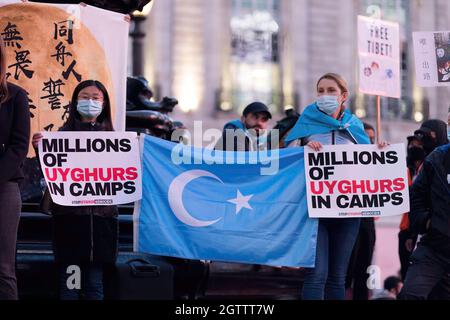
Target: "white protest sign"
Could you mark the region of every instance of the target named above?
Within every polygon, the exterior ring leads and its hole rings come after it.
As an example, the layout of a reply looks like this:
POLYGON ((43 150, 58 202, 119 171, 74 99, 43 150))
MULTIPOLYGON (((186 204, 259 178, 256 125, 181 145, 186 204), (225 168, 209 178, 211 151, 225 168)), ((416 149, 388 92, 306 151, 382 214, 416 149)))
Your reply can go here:
POLYGON ((416 73, 416 82, 418 86, 425 87, 450 86, 450 31, 436 31, 434 32, 413 32, 413 38, 416 73))
POLYGON ((341 218, 387 216, 399 215, 409 211, 409 193, 405 150, 403 144, 395 144, 382 149, 374 145, 326 145, 319 153, 308 147, 305 147, 305 170, 308 208, 309 216, 313 218, 341 218))
POLYGON ((400 53, 399 46, 399 27, 398 23, 389 22, 358 15, 358 42, 359 64, 359 90, 363 93, 396 98, 400 98, 401 94, 400 53))
POLYGON ((141 167, 138 136, 133 132, 57 132, 53 133, 43 132, 43 138, 39 144, 39 156, 42 169, 52 199, 56 204, 70 206, 105 205, 113 205, 133 202, 141 199, 142 194, 141 167))

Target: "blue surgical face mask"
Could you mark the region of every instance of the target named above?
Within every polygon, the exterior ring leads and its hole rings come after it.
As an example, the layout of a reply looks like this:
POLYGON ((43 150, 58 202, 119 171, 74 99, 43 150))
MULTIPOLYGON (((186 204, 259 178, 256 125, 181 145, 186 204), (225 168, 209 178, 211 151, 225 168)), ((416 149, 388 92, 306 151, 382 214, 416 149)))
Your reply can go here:
POLYGON ((337 96, 333 96, 323 95, 319 97, 318 98, 316 102, 316 103, 319 109, 324 112, 328 115, 330 116, 334 114, 339 107, 339 103, 337 99, 337 96))
POLYGON ((95 119, 99 116, 103 109, 101 101, 98 101, 90 99, 88 100, 78 100, 77 109, 77 110, 83 118, 91 119, 95 119))

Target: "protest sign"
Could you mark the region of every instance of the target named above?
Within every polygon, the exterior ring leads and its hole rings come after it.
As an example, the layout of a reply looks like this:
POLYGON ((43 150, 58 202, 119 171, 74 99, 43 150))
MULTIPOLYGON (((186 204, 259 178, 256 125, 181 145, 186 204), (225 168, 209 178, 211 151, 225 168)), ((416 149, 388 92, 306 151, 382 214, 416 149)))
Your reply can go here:
POLYGON ((382 149, 374 145, 325 145, 319 153, 308 147, 305 147, 305 171, 309 217, 321 218, 325 217, 336 218, 366 217, 399 215, 409 211, 409 194, 406 161, 406 156, 403 144, 395 144, 382 149))
POLYGON ((398 23, 389 22, 358 15, 358 42, 359 64, 359 90, 363 93, 396 98, 400 98, 401 92, 400 57, 399 44, 399 27, 398 23))
POLYGON ((133 202, 139 200, 142 194, 141 181, 141 169, 138 137, 136 133, 128 132, 123 133, 113 132, 43 132, 43 138, 39 144, 39 156, 42 169, 52 200, 57 204, 69 206, 102 205, 113 205, 133 202))
MULTIPOLYGON (((110 96, 114 126, 117 131, 125 130, 126 75, 129 23, 124 20, 124 15, 95 7, 76 4, 64 4, 24 3, 18 0, 0 0, 0 34, 5 44, 7 80, 24 88, 28 95, 31 115, 31 132, 48 131, 56 131, 67 120, 69 107, 74 89, 82 81, 91 79, 99 81, 104 84, 110 96)), ((28 157, 34 157, 34 151, 30 145, 28 157)))
POLYGON ((416 71, 416 82, 418 86, 427 87, 450 86, 450 31, 436 31, 434 32, 413 32, 414 51, 416 71))

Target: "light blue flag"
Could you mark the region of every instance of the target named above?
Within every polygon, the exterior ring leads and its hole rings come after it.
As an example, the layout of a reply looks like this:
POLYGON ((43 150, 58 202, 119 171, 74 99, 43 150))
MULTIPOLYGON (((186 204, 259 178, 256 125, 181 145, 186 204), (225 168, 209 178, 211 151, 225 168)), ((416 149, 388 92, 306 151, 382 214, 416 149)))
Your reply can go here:
POLYGON ((236 262, 278 266, 313 267, 315 262, 318 220, 308 218, 307 208, 303 153, 303 148, 280 149, 270 154, 279 166, 277 174, 267 175, 261 174, 264 167, 268 167, 267 159, 256 152, 224 152, 184 146, 145 135, 143 143, 143 197, 135 215, 135 249, 142 252, 191 259, 236 262), (226 157, 232 160, 246 161, 246 164, 221 164, 217 159, 225 161, 226 157), (179 155, 184 155, 181 163, 179 155))

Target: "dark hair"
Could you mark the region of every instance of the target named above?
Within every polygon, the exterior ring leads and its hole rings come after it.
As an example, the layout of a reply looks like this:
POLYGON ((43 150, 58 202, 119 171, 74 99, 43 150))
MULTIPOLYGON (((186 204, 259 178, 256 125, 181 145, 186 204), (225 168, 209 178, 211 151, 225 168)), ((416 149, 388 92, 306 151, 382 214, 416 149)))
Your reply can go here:
POLYGON ((67 120, 64 126, 71 130, 75 129, 75 120, 81 120, 81 115, 77 112, 78 96, 80 91, 87 87, 94 86, 100 90, 103 94, 103 109, 99 116, 97 117, 96 121, 102 125, 106 131, 114 131, 112 120, 110 99, 107 91, 104 85, 100 82, 96 80, 85 80, 77 85, 77 86, 74 90, 69 108, 69 115, 67 120))
POLYGON ((2 37, 0 37, 0 105, 5 102, 8 98, 8 91, 6 79, 6 56, 4 43, 2 39, 2 37))
POLYGON ((374 127, 370 124, 365 122, 363 122, 364 130, 371 130, 375 132, 375 131, 374 127))
POLYGON ((399 278, 395 276, 389 276, 391 277, 387 277, 384 281, 384 289, 389 290, 387 291, 397 288, 398 284, 402 282, 403 281, 399 278))

